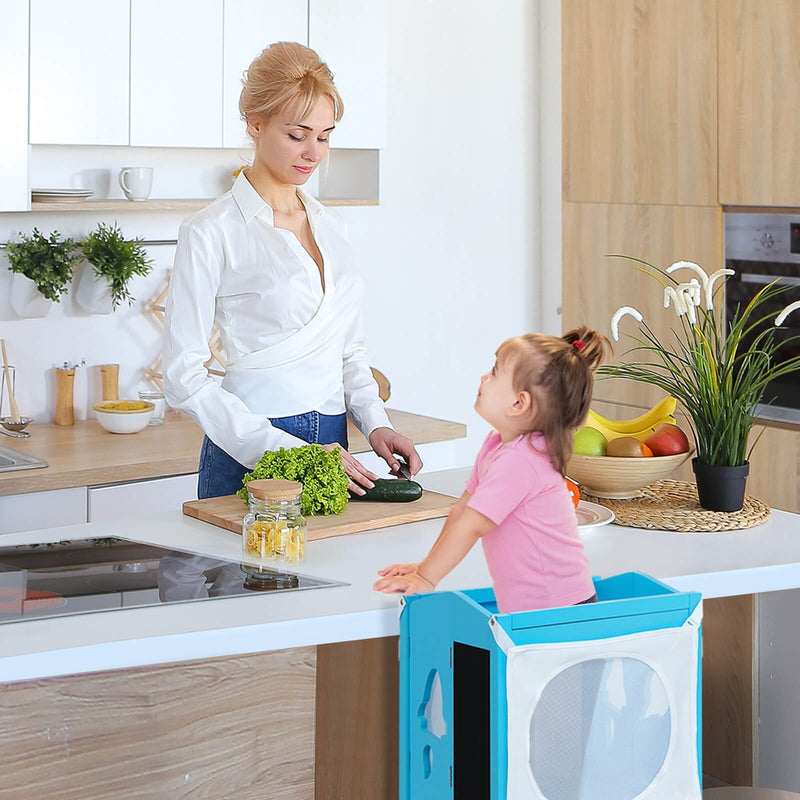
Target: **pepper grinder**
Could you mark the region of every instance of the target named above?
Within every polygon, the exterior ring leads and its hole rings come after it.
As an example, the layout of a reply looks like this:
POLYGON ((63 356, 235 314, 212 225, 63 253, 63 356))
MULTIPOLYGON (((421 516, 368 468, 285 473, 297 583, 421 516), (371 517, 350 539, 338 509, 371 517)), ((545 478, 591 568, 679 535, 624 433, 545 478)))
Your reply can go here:
POLYGON ((105 364, 100 366, 102 386, 102 401, 119 400, 118 387, 118 382, 119 364, 105 364))
POLYGON ((56 368, 57 387, 56 406, 54 423, 57 425, 74 425, 74 410, 73 395, 75 368, 72 368, 56 368))

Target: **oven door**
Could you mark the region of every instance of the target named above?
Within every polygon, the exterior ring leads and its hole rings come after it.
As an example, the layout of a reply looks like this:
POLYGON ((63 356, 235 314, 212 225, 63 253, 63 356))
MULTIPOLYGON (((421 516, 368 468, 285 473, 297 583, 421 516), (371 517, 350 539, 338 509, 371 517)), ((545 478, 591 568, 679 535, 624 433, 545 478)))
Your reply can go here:
MULTIPOLYGON (((764 315, 768 318, 750 336, 745 338, 745 343, 750 344, 758 332, 773 325, 775 318, 785 306, 800 299, 800 264, 732 259, 728 259, 725 265, 736 273, 729 277, 726 286, 726 321, 729 325, 737 307, 744 308, 762 287, 778 279, 779 285, 787 287, 787 291, 770 303, 763 305, 764 315)), ((757 409, 759 416, 772 419, 780 419, 800 422, 800 376, 796 373, 780 377, 769 384, 764 395, 764 404, 757 409)), ((800 339, 791 339, 800 336, 800 314, 789 314, 782 328, 776 329, 777 340, 781 343, 776 358, 781 361, 800 354, 800 339)))

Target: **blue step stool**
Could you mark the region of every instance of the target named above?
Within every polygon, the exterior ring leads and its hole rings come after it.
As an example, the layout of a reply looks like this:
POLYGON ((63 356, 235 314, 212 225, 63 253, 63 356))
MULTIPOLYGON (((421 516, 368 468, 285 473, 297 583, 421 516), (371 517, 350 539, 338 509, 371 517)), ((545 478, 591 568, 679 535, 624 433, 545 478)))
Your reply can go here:
POLYGON ((491 588, 403 597, 400 622, 400 800, 538 800, 652 800, 701 798, 701 594, 679 592, 640 572, 594 580, 598 603, 500 615, 491 588))

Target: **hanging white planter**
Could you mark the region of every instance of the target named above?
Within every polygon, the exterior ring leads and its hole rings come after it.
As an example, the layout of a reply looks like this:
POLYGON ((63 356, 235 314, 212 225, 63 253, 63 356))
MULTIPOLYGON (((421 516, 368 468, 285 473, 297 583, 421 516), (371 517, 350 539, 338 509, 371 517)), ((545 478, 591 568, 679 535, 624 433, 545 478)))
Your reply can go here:
POLYGON ((47 315, 54 303, 40 293, 35 282, 20 273, 11 273, 11 281, 9 299, 11 307, 19 317, 34 318, 40 318, 47 315))
POLYGON ((83 270, 77 285, 75 297, 77 303, 87 312, 93 314, 110 314, 113 309, 111 286, 108 280, 99 277, 95 274, 93 266, 88 262, 83 262, 83 270))

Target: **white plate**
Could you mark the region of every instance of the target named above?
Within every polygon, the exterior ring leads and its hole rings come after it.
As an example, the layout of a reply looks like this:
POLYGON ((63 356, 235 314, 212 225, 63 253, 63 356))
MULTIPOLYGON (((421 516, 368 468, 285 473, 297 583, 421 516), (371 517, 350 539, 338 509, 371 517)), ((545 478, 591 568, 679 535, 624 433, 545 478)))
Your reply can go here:
POLYGON ((585 528, 610 524, 615 519, 615 515, 612 510, 598 504, 581 500, 576 510, 576 514, 579 528, 585 528))
POLYGON ((31 198, 33 202, 78 202, 88 199, 92 194, 92 190, 74 189, 65 189, 61 190, 55 189, 33 189, 31 193, 31 198))
POLYGON ((46 194, 64 196, 80 196, 89 195, 93 192, 91 189, 79 188, 63 188, 59 189, 47 188, 34 188, 31 193, 42 194, 46 194))

